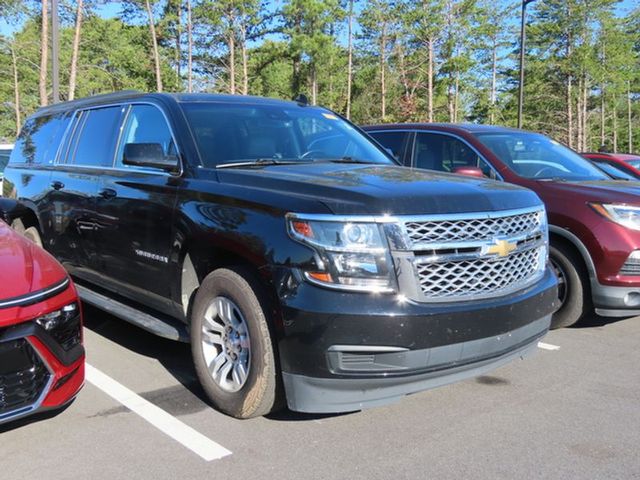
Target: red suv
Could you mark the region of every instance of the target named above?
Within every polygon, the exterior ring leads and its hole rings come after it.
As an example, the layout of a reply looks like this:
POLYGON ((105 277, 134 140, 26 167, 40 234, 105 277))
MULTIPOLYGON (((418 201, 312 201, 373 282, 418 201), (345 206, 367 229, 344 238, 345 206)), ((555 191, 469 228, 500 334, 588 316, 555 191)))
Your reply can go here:
POLYGON ((62 267, 45 251, 11 229, 0 219, 0 424, 41 411, 62 407, 71 401, 82 387, 84 379, 84 349, 82 345, 82 323, 80 306, 74 285, 62 267))
POLYGON ((614 181, 584 158, 557 142, 541 134, 495 126, 438 124, 390 124, 363 127, 366 131, 391 152, 405 166, 485 177, 521 185, 535 191, 545 203, 550 225, 550 258, 559 278, 559 294, 562 305, 553 318, 551 326, 557 328, 573 324, 594 307, 597 313, 604 316, 630 316, 640 314, 640 188, 634 186, 635 182, 614 181))
POLYGON ((640 156, 629 154, 598 153, 582 153, 582 156, 590 160, 606 172, 611 174, 614 178, 618 178, 617 172, 615 170, 622 171, 625 175, 625 177, 620 179, 629 179, 640 180, 640 156), (616 169, 611 172, 610 173, 609 168, 616 169))

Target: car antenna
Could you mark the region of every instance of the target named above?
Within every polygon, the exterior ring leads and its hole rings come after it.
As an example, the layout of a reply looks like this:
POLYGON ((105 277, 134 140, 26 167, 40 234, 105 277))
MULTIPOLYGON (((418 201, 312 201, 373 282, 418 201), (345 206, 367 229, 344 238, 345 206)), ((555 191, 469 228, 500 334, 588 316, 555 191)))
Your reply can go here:
POLYGON ((304 94, 300 93, 295 97, 293 98, 293 102, 294 101, 301 105, 306 106, 309 104, 307 96, 304 94))

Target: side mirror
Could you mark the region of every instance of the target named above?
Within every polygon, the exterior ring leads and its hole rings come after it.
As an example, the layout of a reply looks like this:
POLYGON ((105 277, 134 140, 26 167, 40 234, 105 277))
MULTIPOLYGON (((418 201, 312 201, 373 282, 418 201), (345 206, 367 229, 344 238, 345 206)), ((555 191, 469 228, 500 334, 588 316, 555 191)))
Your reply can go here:
POLYGON ((129 143, 124 146, 123 160, 123 164, 127 165, 151 168, 156 168, 168 171, 174 171, 178 166, 178 158, 174 155, 165 155, 162 146, 157 143, 129 143))
POLYGON ((483 171, 477 167, 467 166, 458 167, 454 168, 453 173, 461 175, 479 178, 485 178, 483 171))

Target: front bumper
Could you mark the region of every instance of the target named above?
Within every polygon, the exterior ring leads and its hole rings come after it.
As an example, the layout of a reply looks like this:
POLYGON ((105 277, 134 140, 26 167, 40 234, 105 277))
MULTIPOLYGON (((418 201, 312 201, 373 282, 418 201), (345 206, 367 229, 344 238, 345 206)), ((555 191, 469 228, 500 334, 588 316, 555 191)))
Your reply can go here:
POLYGON ((520 292, 504 297, 479 301, 444 304, 417 304, 389 295, 341 294, 302 283, 281 297, 284 331, 279 341, 280 362, 289 406, 292 410, 317 413, 351 411, 391 402, 405 395, 484 373, 513 359, 527 354, 548 330, 551 316, 557 307, 556 279, 552 272, 548 271, 539 282, 520 292))
POLYGON ((607 317, 627 317, 640 315, 640 284, 636 286, 617 286, 603 285, 597 282, 592 282, 592 296, 596 313, 599 315, 607 317))
POLYGON ((289 409, 296 411, 314 413, 329 413, 355 411, 396 402, 406 395, 441 386, 485 374, 513 360, 527 356, 535 351, 538 340, 547 332, 550 322, 550 315, 506 335, 430 349, 411 351, 407 354, 423 357, 428 365, 430 359, 434 357, 450 357, 452 361, 420 374, 401 377, 381 378, 319 378, 283 373, 283 378, 289 409), (501 349, 501 353, 490 354, 501 349))
MULTIPOLYGON (((11 421, 40 412, 60 408, 72 401, 80 390, 84 382, 84 366, 85 352, 81 342, 66 350, 45 330, 33 321, 27 320, 0 328, 0 352, 4 358, 0 369, 0 424, 11 421)), ((34 312, 47 312, 77 300, 75 289, 69 287, 64 292, 46 301, 25 307, 16 307, 10 312, 14 314, 22 312, 28 319, 39 315, 34 312)))

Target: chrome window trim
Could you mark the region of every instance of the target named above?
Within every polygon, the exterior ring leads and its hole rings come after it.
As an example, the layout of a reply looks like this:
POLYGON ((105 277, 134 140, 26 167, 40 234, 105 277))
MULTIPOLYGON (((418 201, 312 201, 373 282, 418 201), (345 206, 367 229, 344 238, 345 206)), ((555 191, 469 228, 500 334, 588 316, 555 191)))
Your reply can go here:
MULTIPOLYGON (((61 163, 58 156, 53 165, 58 166, 105 171, 112 171, 129 172, 165 176, 182 176, 184 172, 184 164, 182 156, 182 152, 176 138, 175 132, 164 109, 155 103, 148 101, 131 100, 121 102, 82 107, 73 111, 73 117, 61 142, 59 148, 67 141, 66 135, 71 125, 74 125, 74 134, 77 123, 74 121, 79 113, 86 111, 119 106, 127 109, 122 120, 115 147, 114 156, 111 167, 80 165, 65 163, 61 163), (122 137, 122 133, 132 106, 135 105, 149 105, 154 107, 160 111, 168 127, 177 152, 179 171, 174 174, 160 170, 156 171, 141 170, 134 167, 128 168, 121 168, 115 167, 115 156, 119 148, 122 137)), ((67 145, 67 157, 68 155, 68 150, 72 145, 67 145)), ((69 140, 73 139, 73 135, 69 140)))

